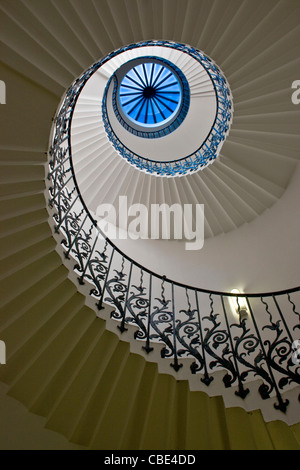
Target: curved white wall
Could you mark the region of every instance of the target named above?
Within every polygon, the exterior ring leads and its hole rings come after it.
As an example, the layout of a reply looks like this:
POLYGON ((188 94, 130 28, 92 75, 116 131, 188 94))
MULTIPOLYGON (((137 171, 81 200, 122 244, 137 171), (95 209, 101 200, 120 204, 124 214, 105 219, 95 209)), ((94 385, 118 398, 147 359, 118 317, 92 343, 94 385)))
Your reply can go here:
POLYGON ((215 290, 229 291, 234 287, 246 292, 261 292, 281 290, 300 285, 300 163, 298 165, 287 189, 281 199, 270 209, 250 223, 244 225, 232 232, 206 240, 202 249, 198 251, 185 251, 184 242, 176 241, 150 240, 117 240, 113 242, 129 256, 155 272, 165 275, 177 281, 204 288, 215 290))

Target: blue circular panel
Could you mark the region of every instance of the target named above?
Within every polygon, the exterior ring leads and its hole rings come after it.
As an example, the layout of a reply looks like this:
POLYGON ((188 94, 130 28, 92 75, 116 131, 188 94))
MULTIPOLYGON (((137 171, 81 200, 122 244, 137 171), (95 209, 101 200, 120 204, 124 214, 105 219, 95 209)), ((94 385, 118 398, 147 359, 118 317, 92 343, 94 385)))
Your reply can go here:
POLYGON ((121 82, 119 89, 119 101, 124 115, 131 121, 142 126, 151 128, 165 124, 172 120, 180 108, 182 101, 182 88, 175 74, 167 67, 159 63, 153 62, 147 62, 135 66, 126 73, 121 82))

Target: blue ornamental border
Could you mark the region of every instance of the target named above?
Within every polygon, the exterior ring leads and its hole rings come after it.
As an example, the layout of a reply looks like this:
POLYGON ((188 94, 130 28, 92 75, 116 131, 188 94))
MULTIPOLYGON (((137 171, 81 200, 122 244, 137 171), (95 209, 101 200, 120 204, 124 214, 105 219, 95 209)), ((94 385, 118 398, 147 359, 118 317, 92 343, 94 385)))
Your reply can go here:
MULTIPOLYGON (((107 136, 118 154, 139 170, 158 176, 181 176, 193 173, 204 168, 214 161, 218 155, 218 150, 221 144, 225 139, 229 131, 232 119, 233 106, 230 88, 223 74, 214 62, 200 51, 190 46, 178 43, 174 43, 167 41, 147 41, 141 43, 133 44, 120 49, 109 56, 109 59, 122 52, 136 48, 150 46, 160 46, 169 47, 190 55, 199 62, 204 67, 212 82, 215 91, 217 103, 217 108, 215 120, 207 137, 198 149, 193 153, 175 160, 164 162, 160 162, 152 160, 137 154, 129 149, 115 134, 110 122, 107 111, 107 92, 112 80, 114 79, 114 75, 109 79, 104 95, 102 105, 102 117, 107 136)), ((117 104, 112 99, 115 112, 117 104)), ((114 83, 114 90, 117 89, 118 84, 114 83)), ((153 138, 150 133, 149 138, 153 138)))

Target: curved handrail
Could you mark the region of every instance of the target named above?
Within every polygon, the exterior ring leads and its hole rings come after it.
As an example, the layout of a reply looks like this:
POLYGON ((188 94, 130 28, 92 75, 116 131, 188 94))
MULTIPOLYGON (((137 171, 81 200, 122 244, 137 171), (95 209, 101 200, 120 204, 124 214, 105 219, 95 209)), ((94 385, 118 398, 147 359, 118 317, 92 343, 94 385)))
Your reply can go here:
POLYGON ((90 295, 95 301, 95 309, 100 311, 104 304, 113 306, 112 317, 119 322, 119 331, 124 332, 130 324, 138 327, 134 338, 142 342, 144 352, 151 354, 153 341, 162 344, 161 356, 172 360, 171 365, 176 372, 183 366, 179 359, 192 358, 191 373, 200 375, 200 381, 208 386, 214 378, 213 371, 220 368, 226 372, 223 378, 225 387, 236 387, 236 395, 244 399, 249 392, 246 381, 260 378, 262 382, 258 389, 263 400, 274 395, 278 401, 273 405, 285 413, 289 401, 283 397, 281 390, 287 390, 300 383, 299 362, 292 362, 296 332, 300 327, 300 314, 296 308, 296 298, 290 295, 300 292, 300 286, 277 292, 241 294, 213 291, 183 284, 155 273, 128 257, 102 233, 86 207, 77 184, 72 161, 71 142, 71 122, 78 96, 85 83, 98 67, 97 63, 75 81, 67 91, 54 121, 51 141, 48 179, 50 196, 49 207, 56 234, 63 237, 61 242, 66 258, 74 259, 74 269, 78 277, 79 284, 89 283, 90 295), (236 300, 235 313, 231 311, 230 300, 236 300))

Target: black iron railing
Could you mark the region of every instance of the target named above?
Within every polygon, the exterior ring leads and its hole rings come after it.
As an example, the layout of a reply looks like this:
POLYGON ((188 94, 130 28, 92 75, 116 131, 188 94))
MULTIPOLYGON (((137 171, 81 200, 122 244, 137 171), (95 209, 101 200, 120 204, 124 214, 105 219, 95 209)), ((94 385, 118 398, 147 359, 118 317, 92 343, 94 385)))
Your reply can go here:
POLYGON ((89 294, 96 310, 101 311, 105 305, 111 306, 111 317, 117 321, 119 329, 123 333, 131 324, 136 327, 135 338, 146 353, 151 354, 154 343, 161 344, 161 357, 170 359, 171 367, 176 371, 180 370, 185 358, 192 359, 190 372, 199 376, 199 381, 208 387, 214 379, 214 371, 219 370, 224 371, 223 380, 225 388, 234 387, 236 395, 244 399, 249 393, 248 383, 260 379, 258 390, 262 399, 276 397, 275 407, 283 412, 287 410, 288 402, 283 393, 300 383, 300 361, 295 351, 295 342, 299 339, 300 319, 299 307, 300 301, 300 287, 278 292, 247 294, 235 294, 208 290, 182 284, 155 273, 131 259, 103 234, 90 214, 80 194, 73 169, 70 136, 71 119, 78 95, 83 85, 99 65, 97 64, 80 77, 67 91, 54 121, 49 156, 49 171, 47 177, 49 196, 48 204, 55 232, 60 237, 65 257, 74 261, 73 266, 79 285, 90 285, 89 294), (235 313, 230 303, 235 300, 235 313))

